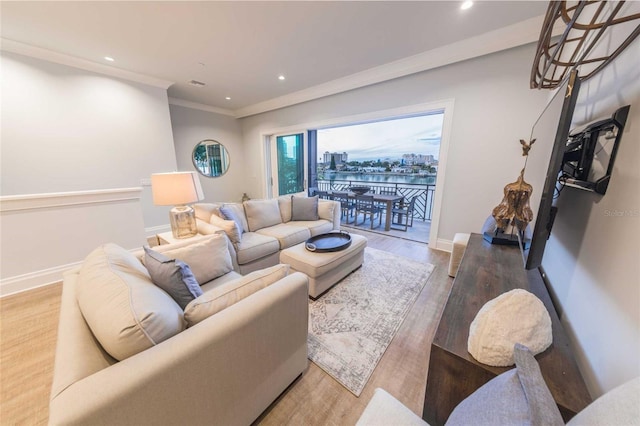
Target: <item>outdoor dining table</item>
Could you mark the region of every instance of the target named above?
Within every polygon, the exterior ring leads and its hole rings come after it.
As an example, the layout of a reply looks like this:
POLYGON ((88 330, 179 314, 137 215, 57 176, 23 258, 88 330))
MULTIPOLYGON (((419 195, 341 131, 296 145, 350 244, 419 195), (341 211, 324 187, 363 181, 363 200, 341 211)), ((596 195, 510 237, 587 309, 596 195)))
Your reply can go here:
MULTIPOLYGON (((373 195, 373 200, 376 202, 382 202, 386 203, 385 231, 390 231, 391 227, 392 216, 392 212, 393 204, 399 202, 403 199, 403 195, 385 194, 372 194, 366 193, 363 195, 373 195)), ((355 198, 356 194, 352 192, 347 192, 348 198, 355 198)), ((338 191, 329 192, 329 196, 334 192, 340 192, 338 191)))

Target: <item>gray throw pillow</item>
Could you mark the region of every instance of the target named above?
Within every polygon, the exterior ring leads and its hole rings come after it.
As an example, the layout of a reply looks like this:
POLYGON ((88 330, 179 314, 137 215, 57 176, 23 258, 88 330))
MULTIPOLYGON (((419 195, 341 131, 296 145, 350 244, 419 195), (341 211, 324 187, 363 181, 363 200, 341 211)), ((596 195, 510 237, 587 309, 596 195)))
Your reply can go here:
POLYGON ((223 205, 219 210, 224 219, 228 220, 232 220, 235 222, 237 231, 240 238, 244 230, 242 220, 232 207, 223 205))
POLYGON ((298 197, 292 196, 291 201, 292 211, 291 220, 296 221, 314 221, 319 219, 318 212, 318 196, 310 197, 298 197))
POLYGON ((543 378, 536 360, 528 348, 516 343, 514 351, 516 368, 501 374, 488 382, 460 403, 453 411, 446 422, 446 426, 489 425, 564 425, 560 412, 543 378))
POLYGON ((184 311, 188 303, 203 294, 201 287, 195 278, 189 266, 185 263, 177 259, 171 259, 145 246, 145 265, 154 284, 155 284, 169 294, 184 311))

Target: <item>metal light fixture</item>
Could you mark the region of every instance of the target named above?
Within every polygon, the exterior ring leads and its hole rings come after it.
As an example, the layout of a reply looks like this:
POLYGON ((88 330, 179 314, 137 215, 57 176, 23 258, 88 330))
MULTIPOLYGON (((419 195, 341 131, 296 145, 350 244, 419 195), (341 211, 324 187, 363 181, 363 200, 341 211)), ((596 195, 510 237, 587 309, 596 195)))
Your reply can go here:
POLYGON ((171 205, 176 206, 171 209, 169 214, 172 232, 174 237, 178 239, 191 237, 197 235, 197 229, 194 209, 187 204, 202 200, 204 196, 202 188, 196 172, 173 172, 171 173, 159 173, 151 175, 153 201, 155 205, 171 205))

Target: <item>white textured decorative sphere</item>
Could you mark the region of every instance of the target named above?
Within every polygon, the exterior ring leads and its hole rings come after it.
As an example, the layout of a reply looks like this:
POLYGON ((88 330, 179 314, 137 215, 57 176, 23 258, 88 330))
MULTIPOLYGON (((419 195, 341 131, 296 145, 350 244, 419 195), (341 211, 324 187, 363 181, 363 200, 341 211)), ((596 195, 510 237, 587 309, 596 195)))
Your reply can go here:
POLYGON ((484 305, 471 323, 468 342, 468 351, 477 361, 488 365, 506 367, 514 364, 513 352, 515 343, 519 343, 528 347, 534 355, 542 352, 552 344, 552 331, 551 320, 547 310, 540 299, 528 291, 521 289, 516 289, 505 293, 491 300, 484 305))

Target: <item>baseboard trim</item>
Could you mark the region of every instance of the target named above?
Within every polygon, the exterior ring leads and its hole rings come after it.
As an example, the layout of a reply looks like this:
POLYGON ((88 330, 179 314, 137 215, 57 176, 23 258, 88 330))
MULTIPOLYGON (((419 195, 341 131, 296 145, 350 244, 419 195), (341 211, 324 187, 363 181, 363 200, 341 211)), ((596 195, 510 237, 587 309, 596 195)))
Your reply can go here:
POLYGON ((171 228, 169 224, 165 225, 163 225, 151 227, 148 227, 144 229, 146 239, 147 238, 157 235, 156 234, 172 231, 171 230, 171 228))
POLYGON ((81 265, 81 261, 70 264, 64 265, 7 278, 0 280, 0 297, 18 293, 44 286, 54 284, 62 280, 64 272, 81 265))
POLYGON ((451 240, 447 240, 438 238, 435 247, 430 247, 438 250, 445 251, 451 253, 453 248, 453 241, 451 240))

